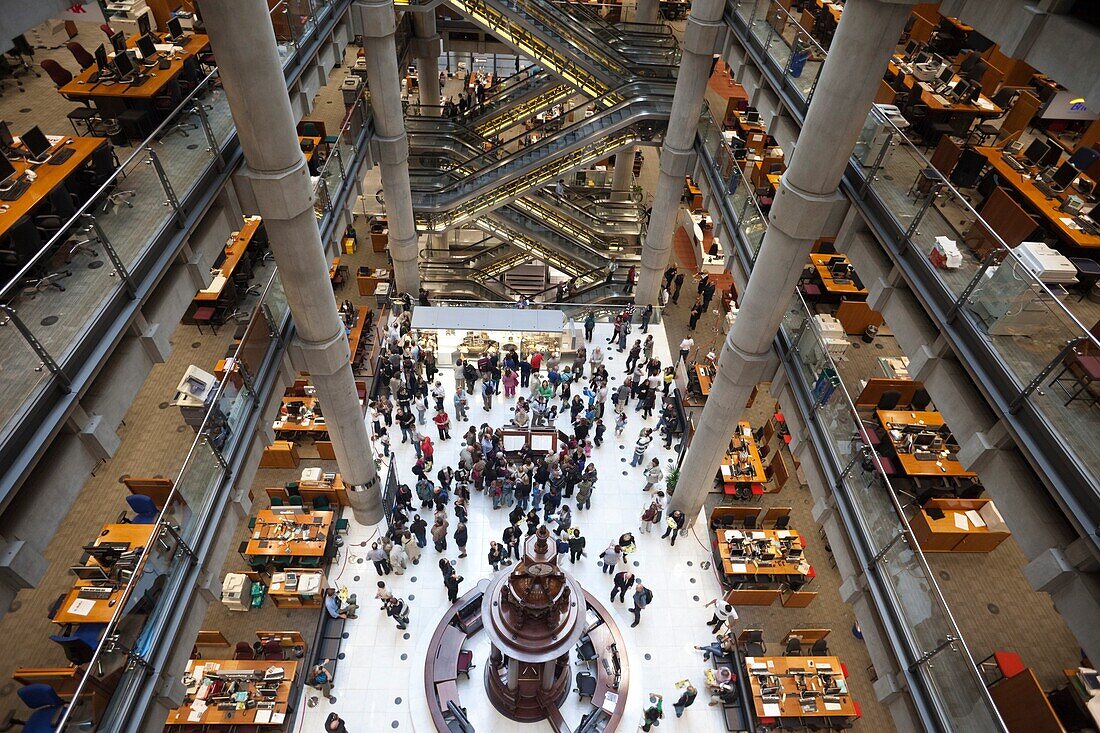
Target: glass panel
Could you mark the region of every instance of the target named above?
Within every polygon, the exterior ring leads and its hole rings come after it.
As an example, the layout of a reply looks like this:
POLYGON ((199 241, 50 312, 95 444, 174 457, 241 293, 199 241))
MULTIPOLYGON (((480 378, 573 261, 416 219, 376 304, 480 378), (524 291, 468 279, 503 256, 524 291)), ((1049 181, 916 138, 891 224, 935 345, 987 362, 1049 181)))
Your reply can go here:
POLYGON ((174 215, 173 209, 166 205, 167 196, 153 165, 149 164, 147 154, 140 149, 124 163, 107 189, 90 211, 94 212, 95 222, 116 252, 125 266, 132 267, 146 252, 153 238, 161 232, 174 215))
MULTIPOLYGON (((6 441, 10 432, 19 424, 15 417, 23 412, 25 404, 34 396, 38 395, 51 384, 53 377, 4 311, 0 311, 0 348, 3 354, 3 368, 0 372, 0 391, 5 396, 0 402, 0 442, 6 441)), ((11 305, 18 318, 22 318, 16 303, 11 305)))

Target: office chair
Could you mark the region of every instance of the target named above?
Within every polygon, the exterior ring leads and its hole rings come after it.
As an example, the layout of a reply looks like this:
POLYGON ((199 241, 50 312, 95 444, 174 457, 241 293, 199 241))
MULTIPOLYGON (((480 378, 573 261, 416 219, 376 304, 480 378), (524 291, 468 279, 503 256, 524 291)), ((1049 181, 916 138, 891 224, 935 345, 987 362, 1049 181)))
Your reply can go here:
POLYGON ((745 639, 743 643, 746 656, 764 656, 766 653, 766 645, 763 639, 763 631, 758 629, 744 631, 745 639))
POLYGON ((826 639, 822 638, 814 642, 810 651, 810 656, 823 656, 827 655, 828 651, 826 639))
POLYGON ((53 59, 45 59, 39 63, 41 68, 46 71, 57 88, 61 88, 73 80, 73 75, 53 59))
POLYGON ((138 494, 132 494, 127 496, 125 500, 129 507, 135 512, 135 516, 130 521, 135 524, 153 524, 160 512, 150 497, 138 494))
POLYGON ((236 643, 233 658, 235 660, 254 660, 256 656, 254 651, 252 645, 244 641, 240 641, 236 643))
POLYGON ((579 701, 587 697, 591 700, 597 686, 597 680, 594 674, 587 671, 582 670, 577 673, 576 678, 578 697, 579 701))
POLYGON ((79 42, 73 41, 69 41, 64 44, 80 67, 82 71, 96 64, 95 59, 79 42))
POLYGON ((985 156, 971 148, 967 147, 962 152, 949 177, 950 182, 958 188, 972 188, 976 186, 987 163, 985 156))
POLYGON ((785 515, 777 518, 776 520, 774 529, 779 530, 785 530, 788 528, 790 519, 789 515, 785 515))
POLYGON ((10 83, 15 85, 20 93, 26 92, 21 81, 20 81, 18 72, 21 67, 13 65, 6 55, 0 55, 0 95, 2 95, 3 87, 3 83, 10 83))
POLYGON ((1001 114, 992 117, 986 118, 972 129, 967 139, 968 143, 973 136, 978 136, 980 145, 984 145, 989 137, 996 138, 1000 132, 1000 127, 992 123, 1005 118, 1019 94, 1016 91, 1007 87, 1001 89, 990 100, 1002 110, 1001 114))
POLYGON ((751 530, 756 528, 756 515, 749 515, 744 517, 743 524, 743 528, 751 530))
MULTIPOLYGON (((49 684, 37 683, 23 686, 17 690, 17 694, 21 701, 31 710, 31 714, 24 720, 11 719, 11 723, 22 723, 24 733, 53 733, 56 729, 56 722, 64 711, 66 704, 49 684)), ((90 722, 76 724, 84 728, 90 727, 90 722)))
POLYGON ((6 54, 15 64, 14 73, 19 74, 20 72, 24 74, 32 73, 37 77, 41 76, 38 70, 33 67, 32 62, 35 54, 33 46, 29 43, 24 35, 21 34, 12 39, 12 49, 6 54))
POLYGON ((791 637, 787 641, 784 653, 785 656, 797 656, 801 655, 801 642, 799 638, 795 637, 791 637))
POLYGON ((923 388, 917 388, 914 392, 910 405, 913 410, 922 411, 926 409, 931 402, 931 398, 928 392, 923 388))
POLYGON ((591 638, 586 635, 581 640, 577 647, 578 660, 585 663, 586 666, 590 666, 592 661, 598 658, 591 638))
POLYGON ((115 31, 112 28, 108 23, 104 23, 99 26, 102 31, 108 36, 108 39, 115 35, 115 31))
POLYGON ((50 635, 50 640, 60 645, 63 649, 66 657, 69 662, 77 666, 82 666, 91 662, 94 656, 95 651, 106 628, 106 624, 79 624, 73 632, 67 635, 50 635))
POLYGON ((276 640, 271 640, 263 643, 262 654, 263 660, 272 660, 281 661, 285 660, 285 651, 280 642, 276 640))
POLYGON ((878 410, 892 410, 896 408, 901 399, 902 395, 900 391, 894 390, 888 390, 883 392, 878 401, 876 408, 878 410))

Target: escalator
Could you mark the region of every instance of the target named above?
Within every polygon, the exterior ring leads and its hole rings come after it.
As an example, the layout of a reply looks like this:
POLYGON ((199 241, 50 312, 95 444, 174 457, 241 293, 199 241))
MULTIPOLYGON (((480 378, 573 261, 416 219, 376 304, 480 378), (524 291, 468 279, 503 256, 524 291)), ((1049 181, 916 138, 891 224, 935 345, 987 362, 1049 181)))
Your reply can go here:
MULTIPOLYGON (((612 96, 620 101, 593 114, 543 138, 533 145, 513 151, 494 147, 450 169, 421 172, 413 176, 413 206, 419 229, 440 232, 498 208, 533 190, 546 186, 569 172, 608 157, 620 149, 638 144, 651 144, 660 127, 666 122, 671 106, 672 87, 648 87, 644 94, 636 83, 612 91, 612 96), (453 172, 459 179, 447 181, 440 173, 453 172)), ((410 146, 416 132, 410 128, 410 146)))
POLYGON ((555 105, 563 103, 575 94, 572 87, 559 81, 547 72, 541 70, 520 84, 510 85, 499 93, 487 97, 485 107, 465 113, 455 119, 483 137, 487 138, 497 135, 555 105))

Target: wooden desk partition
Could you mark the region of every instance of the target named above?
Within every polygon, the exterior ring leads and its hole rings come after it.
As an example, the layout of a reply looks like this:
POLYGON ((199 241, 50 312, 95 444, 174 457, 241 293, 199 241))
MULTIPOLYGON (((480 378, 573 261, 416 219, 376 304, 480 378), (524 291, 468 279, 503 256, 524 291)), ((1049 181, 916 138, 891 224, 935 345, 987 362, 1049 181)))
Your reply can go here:
MULTIPOLYGON (((127 475, 122 475, 119 480, 127 487, 131 494, 138 494, 148 496, 158 508, 163 508, 167 502, 172 491, 173 483, 171 479, 160 477, 134 477, 127 475)), ((182 496, 178 499, 182 502, 182 496)))
POLYGON ((990 694, 1010 733, 1065 733, 1065 730, 1031 668, 1026 668, 1023 672, 1003 679, 989 688, 990 694))
POLYGON ((867 383, 855 401, 857 407, 872 407, 876 406, 884 393, 893 390, 902 393, 898 405, 906 405, 910 404, 916 390, 923 387, 923 383, 918 381, 906 379, 872 378, 867 383))
POLYGON ((957 516, 968 511, 979 511, 993 501, 986 499, 930 499, 910 521, 914 536, 923 552, 960 552, 989 553, 1011 535, 1006 529, 986 525, 979 527, 967 520, 967 529, 962 529, 956 524, 957 516), (930 514, 930 510, 938 510, 945 515, 935 520, 930 514))
POLYGON ((775 600, 779 598, 782 592, 780 589, 732 589, 725 595, 725 600, 729 603, 735 606, 770 606, 774 604, 775 600))

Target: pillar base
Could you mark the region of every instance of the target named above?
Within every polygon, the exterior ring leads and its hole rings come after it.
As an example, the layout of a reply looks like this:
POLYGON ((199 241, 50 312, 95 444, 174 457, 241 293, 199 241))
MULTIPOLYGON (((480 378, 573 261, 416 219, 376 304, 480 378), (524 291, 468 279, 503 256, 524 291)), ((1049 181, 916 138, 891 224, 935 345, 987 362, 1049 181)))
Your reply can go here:
POLYGON ((347 493, 349 504, 356 522, 366 526, 374 525, 383 521, 384 515, 379 481, 376 475, 369 484, 350 488, 347 493))

